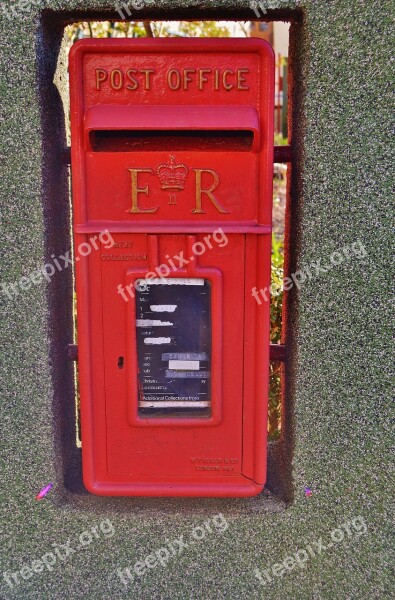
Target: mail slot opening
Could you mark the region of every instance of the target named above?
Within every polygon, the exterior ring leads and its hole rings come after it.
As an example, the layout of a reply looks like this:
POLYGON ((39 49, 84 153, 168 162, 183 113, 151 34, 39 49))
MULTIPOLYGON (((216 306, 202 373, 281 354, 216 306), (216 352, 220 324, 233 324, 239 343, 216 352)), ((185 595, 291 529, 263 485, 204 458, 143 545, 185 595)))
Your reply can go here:
POLYGON ((233 130, 228 131, 218 130, 153 130, 149 131, 131 130, 95 130, 90 132, 89 137, 91 149, 96 152, 120 152, 165 151, 170 148, 174 151, 193 150, 248 152, 252 151, 254 138, 253 132, 248 130, 233 130))
POLYGON ((201 278, 161 278, 136 281, 136 328, 138 371, 138 413, 140 417, 156 418, 165 417, 211 417, 211 285, 209 281, 201 278))

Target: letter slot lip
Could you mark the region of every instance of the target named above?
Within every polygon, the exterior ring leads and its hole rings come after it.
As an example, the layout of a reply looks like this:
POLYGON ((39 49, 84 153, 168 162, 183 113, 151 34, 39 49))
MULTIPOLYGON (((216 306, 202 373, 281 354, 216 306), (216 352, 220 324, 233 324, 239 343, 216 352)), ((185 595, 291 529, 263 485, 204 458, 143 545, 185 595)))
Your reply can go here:
MULTIPOLYGON (((88 108, 85 119, 85 139, 86 149, 94 151, 92 144, 92 138, 95 132, 150 132, 169 133, 174 132, 186 134, 200 132, 202 138, 206 132, 208 137, 215 132, 219 135, 224 134, 239 134, 243 133, 252 135, 252 143, 243 148, 240 144, 240 149, 257 153, 260 149, 260 128, 258 112, 255 107, 249 106, 228 105, 210 106, 176 105, 148 105, 118 106, 116 111, 112 105, 98 105, 88 108)), ((225 138, 222 151, 228 151, 225 138)), ((155 150, 151 146, 150 150, 155 150)))

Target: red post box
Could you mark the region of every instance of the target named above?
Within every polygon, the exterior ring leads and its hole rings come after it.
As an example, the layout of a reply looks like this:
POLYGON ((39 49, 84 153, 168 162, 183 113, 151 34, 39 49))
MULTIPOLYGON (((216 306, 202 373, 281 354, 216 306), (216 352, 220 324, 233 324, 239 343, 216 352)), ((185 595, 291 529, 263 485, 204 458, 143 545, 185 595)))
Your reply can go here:
POLYGON ((158 496, 252 496, 261 491, 265 482, 269 347, 269 304, 257 305, 251 290, 270 286, 271 221, 272 198, 274 62, 271 46, 258 39, 209 39, 97 40, 79 41, 71 50, 70 65, 72 140, 72 166, 83 468, 85 486, 93 493, 103 495, 158 496), (79 250, 96 243, 89 254, 79 250))

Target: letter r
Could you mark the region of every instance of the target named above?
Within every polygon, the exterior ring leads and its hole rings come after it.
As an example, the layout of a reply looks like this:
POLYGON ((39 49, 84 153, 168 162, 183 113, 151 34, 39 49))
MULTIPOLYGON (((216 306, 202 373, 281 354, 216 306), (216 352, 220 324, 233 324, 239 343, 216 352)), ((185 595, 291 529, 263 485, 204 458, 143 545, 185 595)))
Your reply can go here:
POLYGON ((195 208, 191 212, 194 214, 206 214, 202 207, 202 198, 203 194, 206 194, 219 213, 225 214, 230 213, 224 207, 219 204, 215 197, 213 193, 217 188, 219 184, 219 177, 217 173, 213 170, 209 169, 192 169, 195 171, 196 179, 196 203, 195 208), (203 190, 202 183, 202 174, 207 173, 211 175, 213 179, 212 187, 203 190))

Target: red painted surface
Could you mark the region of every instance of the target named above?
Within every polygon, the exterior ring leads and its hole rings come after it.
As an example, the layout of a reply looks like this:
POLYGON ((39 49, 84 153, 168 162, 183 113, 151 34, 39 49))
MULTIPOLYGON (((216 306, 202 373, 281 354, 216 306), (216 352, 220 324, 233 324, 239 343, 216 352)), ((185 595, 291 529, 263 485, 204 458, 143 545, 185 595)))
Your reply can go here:
POLYGON ((261 40, 210 39, 94 40, 77 42, 70 53, 70 72, 72 137, 72 172, 76 274, 83 467, 84 484, 93 493, 103 495, 166 496, 255 496, 265 484, 269 348, 269 303, 259 306, 250 291, 270 286, 271 223, 273 154, 274 57, 270 46, 261 40), (141 415, 138 408, 143 397, 137 378, 136 298, 122 299, 117 286, 129 286, 181 251, 190 262, 171 272, 168 278, 205 280, 211 291, 211 372, 208 415, 169 413, 162 417, 141 415), (79 245, 108 229, 116 245, 103 244, 84 258, 78 251, 79 245), (229 243, 221 247, 211 239, 211 248, 206 244, 207 235, 221 228, 229 243), (200 256, 193 255, 194 244, 200 241, 207 248, 200 256))

